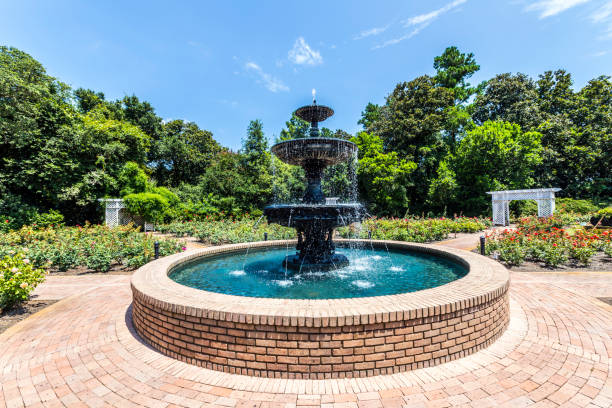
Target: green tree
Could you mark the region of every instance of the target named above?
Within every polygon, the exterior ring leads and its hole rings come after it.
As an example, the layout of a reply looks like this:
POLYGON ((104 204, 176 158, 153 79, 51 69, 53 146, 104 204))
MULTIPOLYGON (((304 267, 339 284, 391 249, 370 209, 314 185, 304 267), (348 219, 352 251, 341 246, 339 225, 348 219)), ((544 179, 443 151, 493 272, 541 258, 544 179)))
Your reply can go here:
POLYGON ((221 149, 220 145, 214 140, 211 132, 201 129, 194 123, 181 120, 174 120, 164 124, 161 138, 155 144, 156 160, 150 164, 154 167, 154 178, 162 185, 175 187, 183 183, 193 183, 213 161, 215 156, 221 149))
POLYGON ((402 216, 408 211, 409 199, 407 195, 407 188, 410 184, 409 176, 417 167, 415 163, 400 158, 397 152, 384 153, 383 148, 383 141, 376 135, 360 131, 352 140, 359 148, 358 184, 361 195, 367 202, 370 211, 377 215, 402 216))
POLYGON ((285 128, 281 130, 280 135, 278 141, 283 141, 293 139, 304 138, 309 136, 310 123, 298 117, 293 113, 290 119, 285 124, 285 128))
POLYGON ((439 210, 442 209, 444 215, 447 213, 448 207, 454 204, 457 194, 458 186, 455 173, 451 168, 449 164, 452 160, 452 156, 447 159, 440 162, 437 171, 437 177, 433 179, 428 192, 428 203, 431 209, 439 210))
POLYGON ((446 48, 443 54, 434 58, 434 67, 436 70, 435 81, 438 86, 453 90, 455 100, 459 103, 466 102, 470 96, 478 91, 478 87, 472 87, 466 80, 479 70, 480 66, 476 62, 473 53, 464 54, 459 51, 457 47, 452 46, 446 48))
POLYGON ((363 126, 364 131, 368 132, 372 132, 376 123, 380 120, 381 114, 381 108, 378 104, 368 103, 365 109, 361 114, 361 119, 357 122, 363 126))
POLYGON ((523 132, 519 125, 506 122, 498 122, 488 121, 468 132, 466 137, 461 140, 456 154, 452 160, 452 168, 456 175, 456 181, 459 187, 457 191, 457 199, 466 213, 481 214, 488 208, 490 200, 485 192, 495 190, 531 188, 535 182, 533 175, 535 168, 542 162, 541 151, 541 135, 537 131, 523 132))
POLYGON ((515 75, 506 73, 497 75, 487 82, 484 92, 476 97, 473 106, 473 118, 479 125, 489 120, 495 121, 499 120, 518 124, 526 131, 535 130, 542 121, 542 115, 539 108, 538 99, 538 91, 533 80, 526 75, 521 73, 515 75))

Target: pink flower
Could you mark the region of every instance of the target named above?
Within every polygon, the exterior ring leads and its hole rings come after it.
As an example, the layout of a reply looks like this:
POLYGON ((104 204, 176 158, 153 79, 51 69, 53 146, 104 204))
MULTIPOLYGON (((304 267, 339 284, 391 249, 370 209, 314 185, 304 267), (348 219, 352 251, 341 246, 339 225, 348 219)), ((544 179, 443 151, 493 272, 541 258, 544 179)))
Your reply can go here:
POLYGON ((26 258, 22 261, 26 264, 29 264, 30 262, 30 260, 26 258))
POLYGON ((20 270, 16 267, 13 267, 11 270, 12 273, 16 273, 20 270))
POLYGON ((182 247, 182 251, 186 251, 187 248, 184 246, 182 247))

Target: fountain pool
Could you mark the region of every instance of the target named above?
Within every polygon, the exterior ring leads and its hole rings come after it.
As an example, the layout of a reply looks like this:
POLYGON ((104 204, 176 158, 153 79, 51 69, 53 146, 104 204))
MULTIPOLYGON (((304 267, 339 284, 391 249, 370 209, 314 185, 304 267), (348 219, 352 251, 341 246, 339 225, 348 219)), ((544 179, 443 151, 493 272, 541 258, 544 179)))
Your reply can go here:
POLYGON ((245 251, 207 258, 200 262, 189 263, 171 273, 170 278, 178 283, 198 289, 214 292, 234 295, 271 298, 304 299, 334 299, 389 295, 412 292, 442 285, 467 275, 467 269, 461 264, 433 255, 416 252, 388 251, 365 246, 361 248, 341 247, 337 251, 349 260, 349 265, 329 271, 293 270, 283 267, 282 263, 287 253, 286 248, 276 248, 245 251))

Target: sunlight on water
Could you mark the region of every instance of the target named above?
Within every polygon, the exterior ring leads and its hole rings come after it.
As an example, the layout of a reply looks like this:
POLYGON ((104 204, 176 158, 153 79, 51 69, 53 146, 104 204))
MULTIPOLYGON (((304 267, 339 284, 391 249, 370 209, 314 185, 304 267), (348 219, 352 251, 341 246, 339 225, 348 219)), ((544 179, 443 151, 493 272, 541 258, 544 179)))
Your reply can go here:
POLYGON ((170 274, 170 278, 181 284, 202 290, 243 296, 298 299, 331 299, 387 295, 421 290, 445 284, 462 277, 467 273, 466 269, 457 263, 429 254, 396 251, 383 249, 372 249, 368 246, 356 248, 338 248, 337 252, 346 256, 350 262, 348 266, 330 271, 291 271, 282 266, 286 255, 293 252, 286 248, 254 249, 209 257, 176 269, 170 274))
POLYGON ((352 284, 360 288, 366 289, 369 288, 373 287, 375 284, 371 282, 362 280, 355 280, 357 281, 353 281, 352 284))

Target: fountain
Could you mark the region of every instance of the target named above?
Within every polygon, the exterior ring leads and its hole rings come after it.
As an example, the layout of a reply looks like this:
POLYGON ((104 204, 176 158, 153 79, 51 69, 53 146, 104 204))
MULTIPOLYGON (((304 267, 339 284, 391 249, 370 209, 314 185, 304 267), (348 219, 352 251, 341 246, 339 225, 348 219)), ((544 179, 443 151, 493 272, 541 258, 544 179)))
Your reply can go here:
POLYGON ((310 122, 310 137, 280 142, 271 149, 283 162, 304 167, 308 181, 306 192, 300 203, 271 205, 264 208, 268 221, 297 229, 297 240, 275 240, 234 244, 195 249, 159 259, 143 266, 131 278, 133 301, 130 317, 136 332, 141 339, 161 353, 184 362, 227 373, 285 379, 315 379, 364 377, 434 366, 469 355, 489 345, 502 335, 509 322, 508 272, 501 264, 472 252, 432 245, 393 241, 333 239, 334 228, 360 220, 365 212, 359 203, 327 203, 321 188, 321 175, 327 166, 346 161, 356 153, 356 145, 345 140, 319 137, 318 123, 333 115, 333 109, 314 104, 297 109, 296 115, 310 122), (287 255, 289 245, 296 245, 297 254, 287 255), (336 245, 343 250, 336 254, 336 245))
POLYGON ((310 122, 310 135, 306 138, 283 141, 272 146, 272 151, 279 159, 288 164, 301 166, 305 171, 308 182, 301 204, 280 204, 267 206, 264 210, 269 222, 296 228, 298 240, 296 247, 297 253, 286 257, 283 262, 283 266, 290 269, 302 271, 315 271, 330 270, 345 267, 350 263, 345 255, 335 253, 335 246, 333 240, 334 228, 360 221, 364 213, 364 207, 359 203, 340 203, 328 204, 321 188, 321 180, 326 167, 348 161, 353 157, 358 147, 352 142, 336 138, 320 138, 318 124, 333 115, 334 111, 327 106, 317 105, 313 89, 313 103, 295 110, 295 115, 304 120, 310 122))

